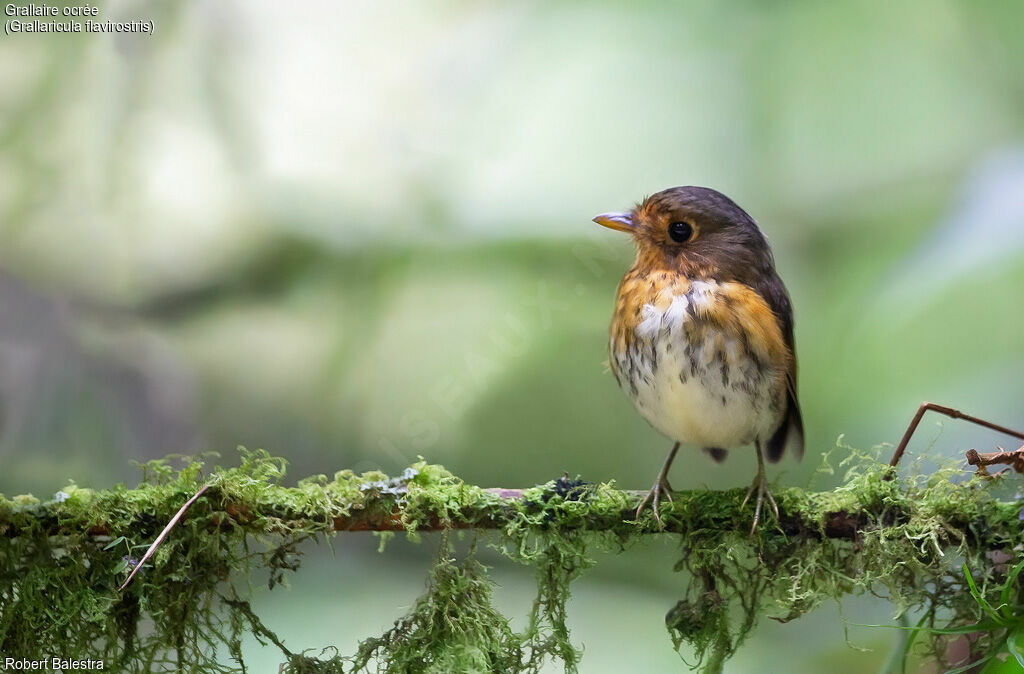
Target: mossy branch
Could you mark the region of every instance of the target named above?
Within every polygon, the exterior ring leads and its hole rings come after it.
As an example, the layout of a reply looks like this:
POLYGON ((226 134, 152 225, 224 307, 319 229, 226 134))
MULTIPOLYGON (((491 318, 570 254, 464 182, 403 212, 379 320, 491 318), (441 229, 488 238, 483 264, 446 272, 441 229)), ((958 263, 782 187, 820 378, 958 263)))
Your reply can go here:
MULTIPOLYGON (((501 530, 543 510, 552 529, 633 534, 681 534, 712 528, 720 531, 749 532, 753 507, 741 507, 746 490, 686 490, 674 492, 672 502, 661 504, 664 527, 659 528, 646 510, 638 520, 635 510, 648 492, 636 490, 618 490, 611 486, 583 484, 566 490, 557 485, 515 489, 461 486, 457 498, 407 499, 407 485, 382 491, 371 481, 363 483, 366 492, 325 502, 311 501, 304 489, 271 486, 259 495, 231 493, 214 484, 201 485, 202 497, 209 501, 206 513, 221 526, 261 533, 286 532, 309 527, 337 532, 430 532, 466 529, 501 530)), ((816 492, 790 488, 777 493, 781 513, 778 521, 769 521, 761 535, 769 537, 777 535, 855 540, 872 515, 862 507, 836 502, 833 492, 816 492)), ((24 495, 11 502, 16 507, 0 509, 0 536, 17 537, 28 531, 54 536, 86 535, 110 537, 121 533, 102 510, 94 507, 86 518, 69 517, 69 508, 57 501, 43 503, 24 495)), ((111 506, 110 493, 73 489, 76 495, 88 494, 86 502, 111 506)), ((891 524, 907 521, 911 513, 890 509, 891 524)), ((152 504, 166 512, 182 494, 168 493, 168 501, 152 504)), ((132 497, 122 492, 125 501, 116 505, 122 509, 132 497)))
MULTIPOLYGON (((128 671, 243 671, 217 658, 225 650, 241 663, 241 633, 248 631, 280 647, 288 671, 456 671, 537 672, 545 658, 559 659, 573 672, 580 655, 569 640, 565 610, 571 581, 591 564, 594 547, 621 551, 652 534, 677 536, 681 545, 677 570, 687 571, 678 602, 665 619, 676 648, 689 645, 708 671, 718 671, 762 615, 791 621, 828 599, 868 591, 889 596, 902 610, 923 613, 929 626, 962 625, 977 618, 978 605, 955 560, 967 560, 980 592, 995 604, 1022 600, 1018 589, 993 596, 1024 541, 1018 501, 1000 496, 998 481, 946 469, 932 475, 890 480, 888 466, 854 453, 843 486, 834 490, 776 489, 781 518, 748 535, 753 509, 740 507, 746 490, 678 492, 661 513, 666 528, 660 533, 648 511, 636 522, 634 513, 643 493, 565 479, 526 489, 486 489, 464 483, 441 467, 420 462, 395 479, 376 473, 315 476, 289 488, 279 484, 285 464, 262 452, 245 452, 240 467, 205 473, 197 460, 176 471, 163 462, 147 463, 142 485, 96 492, 71 485, 47 502, 24 496, 0 500, 0 652, 26 656, 73 650, 110 659, 109 669, 128 671), (298 566, 301 544, 311 538, 346 531, 409 532, 476 529, 486 544, 514 560, 536 567, 539 593, 525 632, 516 633, 491 604, 485 569, 470 556, 455 564, 446 536, 426 596, 387 634, 366 641, 355 656, 313 656, 286 647, 252 611, 239 582, 255 567, 269 568, 271 588, 298 566), (118 589, 141 555, 188 499, 205 487, 133 583, 123 593, 118 589), (52 615, 76 616, 76 620, 54 626, 52 615)), ((999 636, 978 640, 976 648, 990 647, 999 636)))

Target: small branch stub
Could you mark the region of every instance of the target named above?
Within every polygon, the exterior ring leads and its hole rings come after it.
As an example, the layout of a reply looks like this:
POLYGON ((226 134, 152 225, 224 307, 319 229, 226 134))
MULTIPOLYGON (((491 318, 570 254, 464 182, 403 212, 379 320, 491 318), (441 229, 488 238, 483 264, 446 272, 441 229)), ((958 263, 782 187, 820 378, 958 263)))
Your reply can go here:
POLYGON ((1010 466, 1005 470, 1012 469, 1020 474, 1024 474, 1024 445, 1020 449, 1012 451, 1001 450, 990 453, 979 453, 975 449, 971 449, 966 452, 966 458, 969 465, 977 467, 977 474, 988 476, 987 466, 1003 464, 1010 466))

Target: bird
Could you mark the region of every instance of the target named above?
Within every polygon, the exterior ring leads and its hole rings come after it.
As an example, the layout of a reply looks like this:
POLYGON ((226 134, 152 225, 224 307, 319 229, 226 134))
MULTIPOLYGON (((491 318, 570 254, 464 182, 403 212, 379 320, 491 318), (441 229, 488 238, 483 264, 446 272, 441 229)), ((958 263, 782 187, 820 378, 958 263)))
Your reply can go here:
POLYGON ((620 281, 609 331, 609 367, 616 380, 638 411, 652 426, 674 442, 651 489, 635 511, 637 521, 649 503, 660 530, 664 527, 659 511, 663 498, 673 499, 668 473, 682 443, 702 448, 716 463, 724 460, 728 450, 753 444, 759 468, 741 508, 756 494, 751 536, 756 530, 766 498, 778 521, 778 507, 768 487, 764 461, 777 462, 788 446, 799 460, 805 451, 803 422, 797 395, 797 360, 795 348, 793 307, 788 291, 777 273, 770 245, 753 218, 730 198, 711 188, 679 185, 646 197, 630 211, 604 213, 593 218, 599 225, 630 234, 637 249, 636 259, 620 281))

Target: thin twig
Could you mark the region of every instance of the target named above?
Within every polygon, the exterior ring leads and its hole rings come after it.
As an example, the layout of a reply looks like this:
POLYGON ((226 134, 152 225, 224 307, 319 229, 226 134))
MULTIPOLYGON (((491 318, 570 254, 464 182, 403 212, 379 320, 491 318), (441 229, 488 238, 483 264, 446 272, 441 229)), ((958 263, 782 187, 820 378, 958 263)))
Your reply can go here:
POLYGON ((160 544, 170 531, 176 524, 191 505, 212 485, 208 483, 202 487, 180 508, 153 542, 139 562, 132 570, 128 577, 119 589, 119 592, 124 590, 148 559, 153 555, 160 544))

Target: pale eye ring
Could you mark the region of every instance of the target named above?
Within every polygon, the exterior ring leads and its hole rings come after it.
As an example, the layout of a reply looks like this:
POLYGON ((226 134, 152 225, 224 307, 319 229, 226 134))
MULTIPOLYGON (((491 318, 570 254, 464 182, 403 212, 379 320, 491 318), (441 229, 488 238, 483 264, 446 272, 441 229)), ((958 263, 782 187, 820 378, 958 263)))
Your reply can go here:
POLYGON ((693 233, 693 227, 689 223, 681 221, 677 221, 671 223, 668 227, 668 233, 670 238, 677 243, 684 243, 692 237, 693 233))

